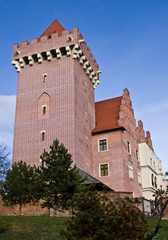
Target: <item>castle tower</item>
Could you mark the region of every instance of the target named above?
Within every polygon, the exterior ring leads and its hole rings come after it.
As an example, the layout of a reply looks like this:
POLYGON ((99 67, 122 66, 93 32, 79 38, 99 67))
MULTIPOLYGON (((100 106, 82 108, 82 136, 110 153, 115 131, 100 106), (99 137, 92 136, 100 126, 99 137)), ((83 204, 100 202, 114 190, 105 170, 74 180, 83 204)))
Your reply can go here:
POLYGON ((17 99, 16 106, 13 154, 13 163, 22 160, 32 165, 40 165, 40 156, 44 149, 49 150, 49 147, 56 138, 60 140, 72 155, 73 162, 79 167, 87 172, 92 173, 92 157, 91 142, 92 140, 91 133, 95 126, 95 112, 94 89, 99 82, 99 70, 96 62, 82 36, 79 32, 78 28, 74 28, 72 34, 69 30, 65 30, 56 19, 43 34, 38 38, 32 39, 30 43, 27 41, 21 42, 20 46, 14 43, 13 52, 12 63, 17 70, 18 74, 17 99))

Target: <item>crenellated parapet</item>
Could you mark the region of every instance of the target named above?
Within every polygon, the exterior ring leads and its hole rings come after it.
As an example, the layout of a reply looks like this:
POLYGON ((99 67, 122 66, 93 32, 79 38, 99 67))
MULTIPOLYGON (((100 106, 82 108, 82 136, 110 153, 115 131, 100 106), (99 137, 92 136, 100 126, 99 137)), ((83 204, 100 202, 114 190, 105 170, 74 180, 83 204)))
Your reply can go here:
POLYGON ((92 83, 94 88, 99 84, 99 75, 101 72, 94 58, 86 44, 82 36, 79 32, 78 28, 74 28, 72 33, 68 30, 63 31, 61 35, 54 33, 49 36, 42 36, 39 38, 32 39, 30 43, 27 41, 21 42, 20 47, 18 44, 14 44, 13 51, 12 63, 15 67, 18 72, 22 71, 22 68, 26 68, 28 66, 32 66, 35 64, 43 64, 44 61, 51 61, 55 58, 60 60, 63 56, 70 57, 76 61, 78 61, 81 66, 89 78, 92 83))

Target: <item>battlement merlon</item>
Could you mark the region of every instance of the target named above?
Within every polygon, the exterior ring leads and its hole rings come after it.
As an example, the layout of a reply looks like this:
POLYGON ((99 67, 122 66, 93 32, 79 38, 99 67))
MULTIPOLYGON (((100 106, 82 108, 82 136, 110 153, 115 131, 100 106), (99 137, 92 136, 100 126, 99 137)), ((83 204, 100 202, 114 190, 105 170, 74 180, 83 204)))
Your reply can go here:
POLYGON ((13 50, 12 63, 19 73, 26 65, 32 66, 36 62, 41 63, 45 60, 51 61, 53 57, 60 58, 64 55, 70 56, 74 59, 77 59, 92 82, 95 88, 99 82, 99 75, 102 71, 99 71, 99 67, 91 52, 82 36, 79 32, 78 27, 74 28, 72 33, 68 30, 64 30, 61 35, 57 33, 53 33, 49 36, 42 36, 39 38, 32 39, 30 43, 26 41, 21 42, 20 47, 17 43, 13 45, 13 50))

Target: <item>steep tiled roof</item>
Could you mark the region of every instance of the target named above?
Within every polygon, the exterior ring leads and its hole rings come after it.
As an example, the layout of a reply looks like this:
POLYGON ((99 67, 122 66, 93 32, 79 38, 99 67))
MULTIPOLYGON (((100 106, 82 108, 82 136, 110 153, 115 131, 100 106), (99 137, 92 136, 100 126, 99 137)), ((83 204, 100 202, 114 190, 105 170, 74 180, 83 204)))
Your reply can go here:
POLYGON ((122 98, 122 97, 123 96, 119 97, 102 101, 98 102, 95 103, 96 124, 96 126, 92 133, 94 134, 100 132, 112 130, 117 129, 123 128, 118 123, 120 107, 122 98))
POLYGON ((40 37, 45 36, 49 36, 54 33, 56 32, 60 35, 62 35, 62 33, 65 29, 64 28, 58 21, 58 20, 55 19, 52 24, 48 27, 40 37))

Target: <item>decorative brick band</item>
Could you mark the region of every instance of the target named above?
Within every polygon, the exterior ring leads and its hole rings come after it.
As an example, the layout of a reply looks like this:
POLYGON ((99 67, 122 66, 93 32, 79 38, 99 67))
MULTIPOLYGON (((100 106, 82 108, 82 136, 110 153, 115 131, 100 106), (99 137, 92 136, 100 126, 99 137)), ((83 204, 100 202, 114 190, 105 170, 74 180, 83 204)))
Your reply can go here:
POLYGON ((33 66, 34 63, 37 62, 40 64, 43 63, 44 60, 50 61, 54 58, 60 59, 63 55, 67 55, 65 56, 69 57, 71 56, 73 59, 77 59, 84 70, 88 76, 92 83, 94 88, 99 84, 99 79, 98 75, 102 72, 100 71, 95 72, 92 67, 91 65, 80 48, 80 47, 78 44, 72 45, 66 47, 62 47, 58 49, 53 49, 49 51, 31 55, 32 56, 26 56, 22 58, 18 59, 12 61, 12 65, 14 65, 18 73, 19 72, 21 71, 21 68, 23 68, 27 65, 33 66))

